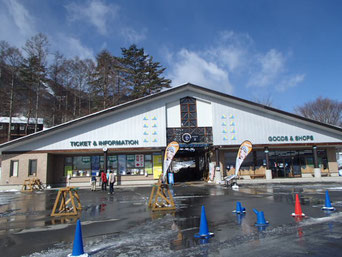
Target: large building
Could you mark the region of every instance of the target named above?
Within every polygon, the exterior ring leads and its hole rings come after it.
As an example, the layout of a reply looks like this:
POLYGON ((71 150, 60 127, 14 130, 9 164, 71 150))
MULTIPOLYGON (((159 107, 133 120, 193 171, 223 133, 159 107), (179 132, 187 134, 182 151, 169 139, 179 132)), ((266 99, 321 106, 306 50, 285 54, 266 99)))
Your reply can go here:
POLYGON ((175 181, 210 179, 209 173, 213 174, 213 170, 219 171, 222 177, 234 171, 235 159, 240 143, 247 139, 253 143, 253 150, 243 163, 240 172, 241 178, 248 179, 258 177, 268 179, 283 177, 303 177, 336 176, 338 171, 336 156, 336 149, 342 147, 342 129, 228 95, 191 84, 187 84, 145 97, 86 116, 0 145, 2 156, 2 171, 0 185, 22 184, 25 179, 36 175, 44 184, 59 185, 65 184, 69 174, 73 183, 89 183, 89 176, 105 169, 114 171, 118 176, 118 184, 132 183, 151 183, 157 179, 162 171, 163 152, 170 141, 178 141, 181 147, 176 155, 171 168, 175 173, 175 181))

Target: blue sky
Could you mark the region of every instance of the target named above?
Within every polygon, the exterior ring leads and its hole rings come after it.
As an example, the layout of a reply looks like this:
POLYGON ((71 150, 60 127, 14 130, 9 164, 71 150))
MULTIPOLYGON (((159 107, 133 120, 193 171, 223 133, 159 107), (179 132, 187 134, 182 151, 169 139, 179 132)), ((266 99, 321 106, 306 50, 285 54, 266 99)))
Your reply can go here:
POLYGON ((95 58, 96 54, 103 49, 107 49, 115 55, 120 55, 122 47, 128 47, 132 42, 143 48, 166 68, 165 76, 173 80, 173 87, 188 82, 253 101, 271 98, 274 107, 291 112, 297 106, 321 96, 337 100, 342 100, 342 1, 290 0, 285 1, 241 0, 232 1, 178 0, 169 1, 163 0, 142 1, 138 0, 107 1, 103 0, 68 1, 38 0, 0 0, 0 40, 7 40, 11 45, 22 47, 27 39, 39 32, 45 33, 49 37, 51 53, 57 50, 69 58, 77 55, 82 58, 95 58))

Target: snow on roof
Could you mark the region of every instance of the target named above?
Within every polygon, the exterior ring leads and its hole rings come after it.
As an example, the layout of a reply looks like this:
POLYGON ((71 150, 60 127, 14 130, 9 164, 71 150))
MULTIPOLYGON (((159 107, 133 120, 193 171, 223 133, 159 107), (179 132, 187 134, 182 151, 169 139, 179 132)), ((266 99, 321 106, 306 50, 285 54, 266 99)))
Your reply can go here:
MULTIPOLYGON (((27 120, 28 120, 26 117, 12 117, 12 123, 27 124, 27 120)), ((0 117, 0 123, 9 123, 9 117, 0 117)), ((29 121, 29 124, 34 124, 36 123, 36 119, 34 118, 30 118, 29 121)), ((38 124, 43 124, 43 118, 38 118, 38 124)))

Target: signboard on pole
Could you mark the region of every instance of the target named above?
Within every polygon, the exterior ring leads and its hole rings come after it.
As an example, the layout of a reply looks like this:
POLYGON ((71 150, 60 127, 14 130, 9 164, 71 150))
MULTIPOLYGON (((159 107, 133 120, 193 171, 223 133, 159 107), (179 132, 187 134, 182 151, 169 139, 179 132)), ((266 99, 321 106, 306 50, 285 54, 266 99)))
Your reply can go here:
POLYGON ((240 146, 236 159, 235 172, 235 176, 237 176, 241 165, 242 163, 250 152, 252 151, 252 143, 250 141, 246 140, 240 146))
POLYGON ((176 154, 179 149, 179 145, 178 142, 172 141, 174 142, 169 143, 165 151, 164 159, 163 172, 163 181, 166 181, 166 177, 167 171, 169 168, 172 161, 172 160, 176 154))

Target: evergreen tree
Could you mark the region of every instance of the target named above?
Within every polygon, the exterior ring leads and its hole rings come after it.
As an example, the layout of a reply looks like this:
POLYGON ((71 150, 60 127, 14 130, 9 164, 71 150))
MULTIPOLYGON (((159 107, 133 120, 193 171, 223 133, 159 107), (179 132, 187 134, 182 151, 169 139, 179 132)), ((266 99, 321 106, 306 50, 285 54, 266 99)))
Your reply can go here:
MULTIPOLYGON (((28 121, 34 116, 36 119, 36 131, 38 118, 44 118, 44 125, 51 126, 57 125, 93 112, 126 102, 130 100, 152 94, 160 91, 164 88, 170 87, 170 80, 163 78, 164 68, 150 56, 144 53, 144 49, 131 45, 128 49, 122 48, 122 57, 116 57, 106 50, 101 51, 96 58, 96 64, 90 59, 81 59, 76 56, 72 59, 67 59, 57 52, 47 67, 48 48, 49 44, 47 37, 40 33, 27 40, 23 49, 25 53, 23 58, 19 49, 12 47, 5 41, 0 41, 0 115, 13 117, 19 115, 25 115, 28 121)), ((25 129, 34 129, 27 125, 25 129)))
POLYGON ((164 88, 169 88, 171 81, 161 76, 165 70, 160 64, 159 62, 154 62, 153 57, 144 53, 144 48, 137 48, 137 46, 133 44, 127 49, 122 47, 122 56, 123 56, 120 60, 123 66, 124 76, 124 81, 131 90, 130 97, 133 99, 159 92, 164 88))
POLYGON ((112 97, 114 90, 117 78, 117 72, 114 63, 114 58, 107 50, 103 50, 98 54, 96 59, 97 65, 93 74, 92 79, 92 84, 93 86, 92 91, 96 97, 98 101, 98 108, 103 109, 107 108, 113 105, 112 97))

